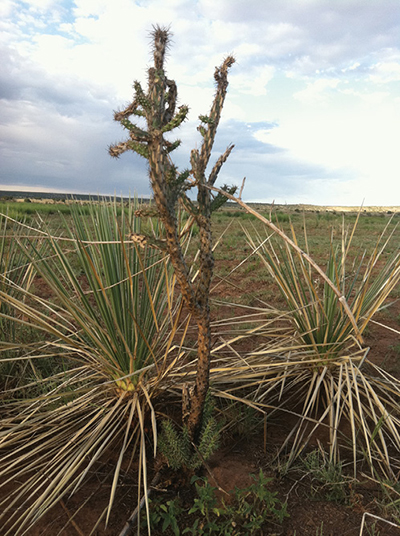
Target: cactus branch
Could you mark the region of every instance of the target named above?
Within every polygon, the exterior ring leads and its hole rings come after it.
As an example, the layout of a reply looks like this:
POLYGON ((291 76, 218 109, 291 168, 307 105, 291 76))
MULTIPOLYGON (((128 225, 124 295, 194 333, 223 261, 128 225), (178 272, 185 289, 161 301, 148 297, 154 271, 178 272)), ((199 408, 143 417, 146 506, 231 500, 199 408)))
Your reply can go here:
POLYGON ((224 103, 228 85, 228 69, 234 64, 235 60, 232 56, 228 56, 220 67, 215 70, 214 78, 217 84, 217 89, 209 115, 205 117, 203 115, 202 119, 206 119, 207 131, 204 137, 200 155, 200 168, 202 173, 204 173, 210 158, 212 149, 220 119, 222 110, 224 103))
POLYGON ((217 178, 220 170, 222 166, 226 161, 228 158, 234 147, 232 143, 226 150, 219 158, 211 171, 208 182, 209 187, 214 185, 217 178))

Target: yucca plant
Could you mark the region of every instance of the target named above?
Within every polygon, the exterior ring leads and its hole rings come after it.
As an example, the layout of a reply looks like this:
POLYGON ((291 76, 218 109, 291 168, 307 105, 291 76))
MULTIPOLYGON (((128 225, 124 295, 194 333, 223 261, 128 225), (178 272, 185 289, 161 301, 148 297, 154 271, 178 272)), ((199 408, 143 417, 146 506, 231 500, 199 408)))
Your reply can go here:
MULTIPOLYGON (((53 367, 53 372, 18 389, 3 392, 2 416, 0 432, 0 478, 2 490, 11 482, 17 482, 11 495, 1 497, 0 518, 4 534, 23 534, 53 506, 67 494, 72 494, 85 483, 96 468, 111 459, 115 464, 111 481, 109 501, 102 517, 108 521, 115 497, 123 463, 128 463, 138 474, 138 495, 147 485, 146 457, 150 447, 155 454, 157 442, 157 411, 154 405, 158 395, 174 397, 169 372, 179 365, 182 341, 178 332, 180 303, 175 293, 175 281, 167 257, 161 252, 146 245, 141 247, 129 237, 139 229, 135 203, 131 201, 128 207, 99 201, 90 205, 90 217, 84 216, 79 206, 75 205, 66 232, 59 236, 47 235, 46 253, 39 251, 34 242, 23 243, 26 260, 31 262, 50 290, 51 298, 45 299, 19 286, 22 298, 12 296, 10 283, 0 291, 0 299, 16 312, 14 320, 17 325, 28 325, 42 334, 39 342, 31 344, 24 355, 15 355, 15 361, 29 358, 33 363, 45 360, 53 367)), ((151 224, 155 242, 160 239, 160 230, 151 224)))
MULTIPOLYGON (((248 231, 247 238, 278 286, 289 309, 298 335, 305 345, 321 356, 321 365, 329 364, 329 360, 354 347, 360 348, 363 333, 370 320, 383 304, 400 279, 400 253, 398 249, 381 264, 390 238, 385 235, 386 227, 377 241, 372 253, 361 252, 360 258, 350 259, 352 242, 358 221, 358 217, 353 228, 345 230, 344 223, 341 243, 335 243, 332 237, 325 273, 326 277, 322 279, 300 253, 292 248, 290 243, 275 238, 270 235, 264 240, 259 235, 254 239, 248 231), (330 283, 333 284, 341 293, 351 312, 350 317, 330 283)), ((292 240, 297 244, 298 238, 292 225, 292 240)), ((305 242, 307 245, 306 227, 305 225, 305 242)))
POLYGON ((299 247, 296 234, 292 226, 292 239, 282 241, 282 237, 261 237, 253 231, 247 231, 248 240, 281 291, 288 307, 287 319, 292 323, 292 334, 288 333, 287 341, 272 342, 272 348, 279 346, 279 351, 272 354, 270 341, 246 359, 250 366, 257 370, 268 384, 262 393, 258 390, 256 400, 290 408, 289 400, 295 401, 296 410, 300 416, 297 425, 285 442, 285 446, 291 443, 290 460, 294 459, 304 448, 313 433, 320 425, 328 428, 332 460, 337 461, 339 443, 346 444, 346 438, 341 434, 340 424, 346 421, 351 425, 347 445, 353 451, 354 463, 362 450, 372 468, 380 467, 385 474, 390 474, 397 463, 390 453, 390 445, 400 454, 399 414, 400 382, 369 362, 367 356, 369 349, 364 347, 362 335, 374 314, 382 307, 389 294, 400 281, 400 253, 398 248, 385 258, 385 252, 394 231, 387 237, 384 229, 371 254, 364 253, 357 259, 351 259, 353 239, 357 222, 351 230, 343 230, 341 243, 337 244, 332 240, 324 278, 320 278, 321 268, 317 273, 299 247), (263 368, 263 356, 266 360, 263 368))

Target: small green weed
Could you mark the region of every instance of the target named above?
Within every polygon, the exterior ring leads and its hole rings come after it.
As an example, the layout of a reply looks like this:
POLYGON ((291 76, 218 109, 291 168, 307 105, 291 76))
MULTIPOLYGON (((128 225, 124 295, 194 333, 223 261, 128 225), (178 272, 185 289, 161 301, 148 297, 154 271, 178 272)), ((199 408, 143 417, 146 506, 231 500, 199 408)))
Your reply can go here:
POLYGON ((378 527, 376 522, 374 522, 370 527, 366 526, 367 534, 369 536, 380 536, 381 533, 378 527))
POLYGON ((179 498, 177 497, 166 502, 165 504, 156 502, 149 501, 150 505, 150 525, 153 527, 161 527, 162 532, 164 532, 169 528, 175 536, 180 536, 180 530, 178 526, 178 519, 185 510, 181 507, 179 498))
MULTIPOLYGON (((195 486, 196 494, 192 506, 184 508, 179 497, 164 503, 154 500, 150 503, 150 519, 151 527, 165 532, 170 528, 175 536, 186 534, 198 535, 233 536, 261 534, 265 524, 269 522, 282 524, 283 520, 288 516, 286 505, 277 498, 277 493, 269 491, 267 487, 271 479, 264 476, 262 469, 257 477, 253 475, 254 483, 245 489, 235 489, 232 499, 227 505, 223 500, 220 506, 215 493, 216 488, 210 485, 206 479, 195 476, 191 479, 195 486)), ((147 519, 142 519, 142 526, 147 526, 147 519)))
POLYGON ((400 525, 400 482, 379 481, 382 493, 380 499, 374 499, 381 511, 381 515, 385 518, 399 525, 400 525))
POLYGON ((398 355, 400 355, 400 344, 395 344, 397 345, 393 345, 389 347, 390 349, 391 350, 398 355))
POLYGON ((341 463, 335 463, 330 460, 324 451, 317 449, 307 454, 303 461, 305 469, 309 472, 312 479, 312 495, 321 497, 321 492, 326 500, 340 503, 344 503, 348 501, 348 487, 346 485, 350 479, 343 474, 343 468, 341 463))

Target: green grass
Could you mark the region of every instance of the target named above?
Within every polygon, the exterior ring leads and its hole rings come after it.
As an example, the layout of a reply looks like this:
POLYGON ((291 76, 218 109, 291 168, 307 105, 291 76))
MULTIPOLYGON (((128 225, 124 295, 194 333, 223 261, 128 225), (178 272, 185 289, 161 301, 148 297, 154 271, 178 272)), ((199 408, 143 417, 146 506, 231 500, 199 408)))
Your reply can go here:
POLYGON ((68 204, 62 203, 55 203, 50 204, 46 203, 24 202, 9 202, 5 203, 0 203, 0 213, 7 213, 11 216, 12 215, 16 215, 20 216, 25 215, 33 215, 37 213, 45 216, 48 215, 62 214, 67 215, 71 214, 71 208, 68 204))
MULTIPOLYGON (((32 215, 39 214, 45 217, 60 214, 65 216, 71 214, 73 210, 73 205, 78 204, 81 206, 81 210, 83 214, 88 215, 90 214, 90 201, 82 202, 77 202, 69 201, 66 203, 56 202, 52 203, 32 202, 23 201, 19 202, 15 201, 7 201, 9 202, 0 201, 0 213, 7 213, 11 216, 16 214, 20 217, 24 215, 32 215)), ((121 206, 118 206, 117 213, 120 215, 123 209, 121 206)), ((94 198, 93 203, 101 202, 94 198)), ((127 209, 127 203, 125 203, 125 212, 127 209)), ((112 199, 110 199, 108 203, 112 203, 112 199)))

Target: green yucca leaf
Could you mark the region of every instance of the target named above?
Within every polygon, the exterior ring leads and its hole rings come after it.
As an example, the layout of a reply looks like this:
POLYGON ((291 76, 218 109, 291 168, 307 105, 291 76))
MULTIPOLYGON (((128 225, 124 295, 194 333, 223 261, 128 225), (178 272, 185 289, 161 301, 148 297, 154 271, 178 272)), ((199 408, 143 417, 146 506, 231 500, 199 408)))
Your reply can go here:
MULTIPOLYGON (((7 305, 7 311, 0 311, 0 321, 9 321, 17 328, 28 327, 38 334, 38 340, 28 344, 3 342, 0 362, 29 363, 31 372, 21 384, 5 391, 1 401, 6 415, 0 423, 0 487, 16 479, 24 483, 10 496, 0 500, 0 518, 7 535, 21 534, 68 493, 73 493, 84 484, 108 452, 116 452, 116 461, 110 484, 110 500, 104 515, 107 523, 115 500, 123 459, 137 459, 140 485, 146 490, 146 418, 151 420, 153 453, 157 446, 157 417, 152 403, 160 392, 164 396, 173 381, 172 372, 179 367, 186 327, 179 336, 181 325, 177 316, 182 308, 175 292, 175 280, 167 258, 158 251, 147 247, 142 249, 128 239, 131 233, 140 231, 141 221, 134 215, 138 204, 132 199, 128 204, 98 200, 87 205, 71 204, 71 221, 65 221, 64 232, 55 237, 50 231, 42 235, 43 248, 34 238, 21 242, 20 252, 26 266, 32 266, 48 289, 50 297, 46 299, 8 278, 0 281, 0 302, 7 305), (41 374, 40 368, 45 361, 50 370, 47 374, 41 374)), ((151 231, 157 239, 163 231, 153 221, 151 231)))

